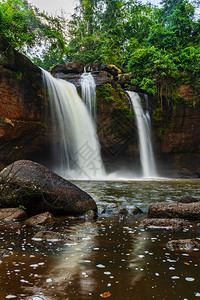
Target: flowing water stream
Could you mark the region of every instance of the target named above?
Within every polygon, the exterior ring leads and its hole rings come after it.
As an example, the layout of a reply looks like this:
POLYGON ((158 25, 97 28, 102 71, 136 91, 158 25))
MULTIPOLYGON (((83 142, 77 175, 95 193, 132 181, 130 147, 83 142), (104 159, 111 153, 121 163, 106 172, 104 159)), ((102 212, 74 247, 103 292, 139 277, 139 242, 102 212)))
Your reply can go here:
POLYGON ((96 111, 96 86, 95 81, 91 73, 88 73, 84 72, 81 76, 81 88, 82 98, 85 103, 88 110, 91 116, 95 119, 96 111))
POLYGON ((67 238, 63 244, 50 241, 46 243, 32 241, 33 234, 42 230, 43 226, 34 227, 22 226, 18 223, 12 226, 6 226, 0 223, 0 246, 7 249, 10 253, 0 264, 1 283, 0 292, 0 299, 7 299, 56 300, 65 299, 72 300, 101 299, 105 298, 117 300, 122 299, 127 300, 131 299, 142 300, 155 299, 159 300, 200 299, 200 254, 198 250, 191 253, 176 253, 168 251, 165 245, 170 239, 200 237, 200 226, 176 232, 163 230, 149 231, 140 227, 141 219, 146 218, 149 205, 159 201, 175 201, 185 194, 199 197, 199 180, 185 180, 156 180, 114 181, 75 181, 78 186, 93 196, 97 203, 99 212, 98 220, 93 221, 89 219, 60 219, 53 224, 45 225, 45 229, 60 232, 67 238), (140 215, 130 215, 116 214, 110 209, 113 202, 125 207, 135 205, 142 209, 144 213, 140 215))
POLYGON ((136 93, 131 91, 127 91, 128 94, 131 100, 135 114, 138 131, 139 140, 140 158, 143 172, 143 176, 147 178, 150 177, 155 177, 159 176, 157 174, 155 162, 152 146, 151 137, 151 131, 150 116, 148 112, 149 111, 144 112, 142 106, 139 95, 136 93))
POLYGON ((50 106, 51 116, 53 123, 53 135, 55 140, 53 144, 53 159, 55 166, 54 171, 60 175, 69 179, 77 178, 86 179, 103 178, 105 174, 104 166, 101 158, 99 141, 96 132, 96 127, 87 109, 82 100, 78 95, 77 91, 74 85, 63 80, 54 78, 52 75, 42 69, 44 82, 50 99, 50 106))

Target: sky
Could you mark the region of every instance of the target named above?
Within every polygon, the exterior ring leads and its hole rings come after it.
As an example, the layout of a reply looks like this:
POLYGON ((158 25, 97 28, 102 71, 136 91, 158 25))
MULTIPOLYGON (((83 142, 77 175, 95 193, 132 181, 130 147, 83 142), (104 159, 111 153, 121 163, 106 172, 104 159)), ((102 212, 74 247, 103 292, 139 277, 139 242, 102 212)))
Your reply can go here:
MULTIPOLYGON (((78 1, 79 0, 29 0, 29 2, 33 4, 41 10, 43 11, 44 10, 51 14, 53 13, 60 14, 61 10, 64 10, 66 14, 66 16, 70 16, 73 12, 73 10, 75 7, 78 1)), ((156 5, 161 1, 159 0, 151 0, 151 1, 147 1, 149 2, 156 5)), ((145 0, 143 0, 144 3, 148 2, 145 0)))
POLYGON ((64 10, 67 16, 69 16, 72 14, 77 2, 79 1, 75 0, 28 0, 30 1, 28 2, 33 4, 41 10, 43 11, 44 10, 51 14, 53 13, 60 14, 61 10, 64 10))

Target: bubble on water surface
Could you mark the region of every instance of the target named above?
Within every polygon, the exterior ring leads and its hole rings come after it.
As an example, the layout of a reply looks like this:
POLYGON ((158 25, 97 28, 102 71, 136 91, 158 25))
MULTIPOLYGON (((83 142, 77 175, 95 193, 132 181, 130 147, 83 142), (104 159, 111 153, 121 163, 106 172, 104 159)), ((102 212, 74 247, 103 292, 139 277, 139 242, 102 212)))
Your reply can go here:
POLYGON ((191 281, 189 282, 196 280, 194 278, 190 277, 186 277, 185 280, 187 281, 191 281))
POLYGON ((30 267, 37 268, 38 266, 38 264, 34 264, 30 265, 30 267))
POLYGON ((97 264, 99 265, 96 265, 96 267, 101 268, 105 268, 105 266, 101 264, 97 264))

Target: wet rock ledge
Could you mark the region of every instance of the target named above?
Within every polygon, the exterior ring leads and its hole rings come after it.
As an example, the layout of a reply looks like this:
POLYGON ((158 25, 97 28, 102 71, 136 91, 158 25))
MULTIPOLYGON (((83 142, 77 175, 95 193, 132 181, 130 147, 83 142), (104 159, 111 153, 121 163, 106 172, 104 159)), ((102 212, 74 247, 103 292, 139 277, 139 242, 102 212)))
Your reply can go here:
MULTIPOLYGON (((142 221, 141 226, 146 229, 157 230, 176 230, 180 231, 186 229, 192 228, 197 225, 194 221, 200 221, 200 204, 199 200, 191 196, 184 196, 176 202, 163 202, 152 204, 149 208, 148 216, 151 217, 142 221)), ((178 253, 200 251, 200 243, 194 237, 193 239, 183 239, 171 240, 167 242, 166 246, 168 250, 173 251, 178 253)))
POLYGON ((200 202, 185 203, 175 202, 162 202, 151 205, 149 208, 149 217, 154 218, 179 218, 189 220, 200 220, 200 202))
POLYGON ((157 229, 180 230, 188 227, 192 227, 192 223, 187 220, 194 221, 200 221, 200 202, 195 198, 191 196, 185 196, 181 198, 176 202, 161 202, 153 204, 149 207, 148 213, 149 219, 145 219, 141 224, 142 227, 149 229, 157 229))

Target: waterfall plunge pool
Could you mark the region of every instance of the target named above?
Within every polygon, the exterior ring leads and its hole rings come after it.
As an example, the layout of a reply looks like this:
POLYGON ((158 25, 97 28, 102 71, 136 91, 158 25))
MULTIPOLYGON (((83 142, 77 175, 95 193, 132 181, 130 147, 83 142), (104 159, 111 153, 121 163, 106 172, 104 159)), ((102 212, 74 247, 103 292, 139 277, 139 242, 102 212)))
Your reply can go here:
POLYGON ((50 242, 43 244, 33 242, 31 238, 36 231, 41 231, 41 226, 34 228, 19 225, 7 226, 0 224, 0 247, 10 251, 10 255, 2 260, 0 267, 1 280, 0 299, 66 299, 73 300, 98 299, 107 298, 116 300, 121 299, 127 300, 138 299, 144 300, 151 299, 162 299, 171 300, 200 298, 200 285, 199 268, 200 254, 198 250, 191 253, 173 253, 166 249, 166 243, 172 239, 200 237, 200 226, 186 230, 176 232, 172 231, 149 231, 142 229, 139 225, 142 219, 146 218, 149 205, 159 201, 177 201, 181 196, 190 195, 199 198, 199 180, 164 180, 108 181, 78 181, 74 183, 93 196, 97 203, 99 211, 99 218, 95 221, 80 219, 62 220, 52 225, 45 225, 46 229, 64 233, 67 238, 67 242, 60 244, 50 242), (136 216, 115 215, 108 213, 103 213, 104 208, 114 203, 119 203, 123 205, 136 205, 144 211, 143 215, 136 216))

